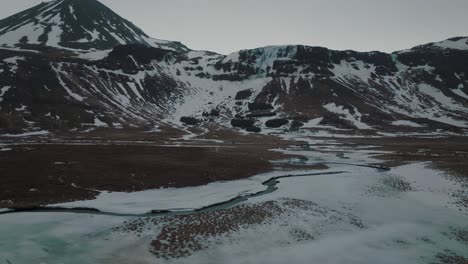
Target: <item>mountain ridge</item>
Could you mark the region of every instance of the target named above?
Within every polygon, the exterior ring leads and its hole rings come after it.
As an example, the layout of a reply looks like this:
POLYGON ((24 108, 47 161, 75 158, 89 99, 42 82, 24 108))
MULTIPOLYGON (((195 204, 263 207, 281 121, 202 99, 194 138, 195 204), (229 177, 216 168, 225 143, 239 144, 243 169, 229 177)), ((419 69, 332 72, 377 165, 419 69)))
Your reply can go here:
MULTIPOLYGON (((160 42, 155 45, 139 40, 149 38, 143 31, 128 29, 127 21, 107 8, 99 8, 109 20, 100 22, 101 30, 108 30, 114 18, 121 23, 111 28, 115 34, 131 33, 125 43, 110 42, 103 46, 87 50, 91 42, 85 43, 81 50, 49 44, 48 40, 40 45, 28 43, 1 47, 5 35, 31 23, 29 16, 47 19, 65 11, 71 17, 70 6, 77 1, 58 0, 36 6, 30 11, 13 16, 13 20, 0 20, 0 128, 7 132, 41 129, 56 131, 109 127, 117 128, 162 125, 205 128, 214 125, 254 132, 311 129, 344 129, 367 132, 411 130, 418 131, 434 131, 438 129, 457 131, 468 127, 468 37, 458 37, 417 46, 410 49, 390 53, 378 52, 340 51, 302 45, 282 45, 243 50, 226 55, 205 51, 194 51, 176 42, 160 42)), ((79 23, 81 17, 92 20, 76 11, 78 19, 74 23, 79 23)), ((84 28, 91 31, 88 20, 84 28)), ((94 0, 81 2, 98 3, 94 0)))
MULTIPOLYGON (((127 20, 121 17, 112 10, 97 0, 54 0, 50 1, 44 2, 20 12, 7 17, 0 20, 0 35, 1 35, 11 29, 11 26, 5 26, 9 21, 31 16, 30 13, 37 14, 36 10, 41 8, 45 9, 43 13, 46 13, 55 7, 59 7, 65 15, 74 15, 73 12, 68 13, 62 10, 74 10, 73 6, 78 6, 81 8, 90 9, 92 8, 85 8, 89 5, 99 7, 94 9, 98 13, 103 9, 113 14, 123 21, 125 22, 123 27, 132 26, 131 30, 136 31, 140 35, 146 38, 151 39, 148 35, 130 21, 127 20), (48 11, 47 8, 51 8, 48 11)), ((317 48, 325 48, 327 47, 302 44, 286 44, 284 45, 270 45, 254 48, 236 51, 223 55, 227 55, 242 51, 260 49, 271 47, 302 46, 317 48)), ((446 42, 463 39, 468 41, 468 36, 457 36, 435 42, 431 42, 415 46, 410 49, 432 45, 442 44, 446 42)), ((178 41, 159 40, 155 39, 153 41, 162 42, 158 44, 171 43, 175 46, 179 46, 176 50, 189 52, 191 50, 178 41)), ((406 50, 399 50, 391 52, 384 52, 377 50, 368 51, 342 50, 329 49, 335 51, 349 51, 365 53, 380 52, 390 54, 403 52, 406 50)), ((141 44, 148 44, 148 43, 143 43, 139 40, 127 43, 112 43, 112 45, 106 47, 107 49, 112 48, 117 45, 134 44, 138 43, 141 44)), ((168 48, 168 46, 154 46, 154 43, 150 43, 149 46, 168 48)), ((468 49, 468 45, 465 40, 464 49, 468 49)), ((65 46, 57 46, 60 48, 68 48, 65 46)), ((0 46, 2 46, 1 39, 0 41, 0 46)), ((92 48, 96 49, 96 45, 92 48)), ((92 21, 94 19, 90 16, 92 21)), ((75 41, 79 40, 81 39, 77 39, 75 41)))

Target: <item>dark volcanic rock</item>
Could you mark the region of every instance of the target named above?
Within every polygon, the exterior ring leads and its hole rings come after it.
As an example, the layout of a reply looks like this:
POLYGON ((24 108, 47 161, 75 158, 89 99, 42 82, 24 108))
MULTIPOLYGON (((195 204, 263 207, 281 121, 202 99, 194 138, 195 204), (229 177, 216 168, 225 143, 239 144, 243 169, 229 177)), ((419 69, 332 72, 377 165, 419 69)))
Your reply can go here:
POLYGON ((299 130, 299 128, 304 126, 304 123, 301 122, 297 120, 293 120, 290 125, 290 129, 291 131, 295 131, 299 130))
POLYGON ((273 120, 269 120, 264 124, 268 127, 273 128, 278 128, 285 125, 289 123, 290 122, 286 119, 271 119, 273 120))
POLYGON ((246 117, 251 118, 265 117, 269 117, 276 116, 277 114, 276 112, 262 111, 258 112, 256 112, 249 114, 246 115, 246 117))
POLYGON ((248 90, 243 90, 238 92, 235 97, 235 100, 245 100, 249 98, 253 94, 252 89, 246 89, 248 90))
POLYGON ((232 119, 231 121, 231 125, 234 127, 242 128, 246 129, 253 126, 255 122, 254 120, 248 119, 232 119))
POLYGON ((271 104, 257 103, 249 103, 248 105, 249 111, 262 110, 270 110, 274 109, 272 105, 271 104))
POLYGON ((216 109, 212 109, 210 112, 203 112, 202 116, 203 115, 205 117, 219 117, 220 115, 220 111, 216 109))
POLYGON ((196 125, 200 123, 200 120, 197 119, 193 117, 181 117, 180 121, 187 125, 196 125))
POLYGON ((261 128, 254 126, 250 126, 252 127, 248 127, 247 126, 246 131, 250 132, 254 132, 257 133, 261 132, 261 128))

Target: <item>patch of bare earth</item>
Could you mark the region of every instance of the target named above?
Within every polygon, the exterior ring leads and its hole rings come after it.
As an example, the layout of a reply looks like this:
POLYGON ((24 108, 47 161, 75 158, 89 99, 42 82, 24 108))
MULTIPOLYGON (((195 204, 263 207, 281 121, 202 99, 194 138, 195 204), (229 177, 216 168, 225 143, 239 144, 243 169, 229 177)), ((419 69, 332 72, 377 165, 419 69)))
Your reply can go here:
POLYGON ((250 177, 257 174, 277 170, 308 169, 312 170, 327 169, 325 165, 306 166, 287 162, 294 157, 270 150, 287 147, 291 143, 272 136, 252 135, 242 135, 235 132, 217 128, 210 129, 202 139, 181 140, 185 132, 171 127, 162 127, 156 132, 149 132, 144 129, 99 129, 86 133, 72 133, 35 138, 9 138, 5 143, 13 150, 0 152, 0 208, 29 208, 49 204, 92 199, 102 191, 113 191, 130 192, 167 187, 185 187, 205 185, 211 182, 234 180, 250 177))
POLYGON ((468 264, 468 259, 462 256, 457 255, 452 252, 448 250, 443 253, 440 253, 436 255, 436 257, 437 261, 434 263, 447 264, 468 264))
MULTIPOLYGON (((185 215, 163 220, 169 220, 168 224, 164 225, 160 232, 151 244, 151 250, 158 258, 178 258, 188 256, 194 252, 206 249, 213 244, 222 243, 215 238, 224 237, 243 228, 250 228, 254 226, 266 223, 274 218, 285 214, 290 210, 308 210, 310 205, 308 201, 292 200, 285 200, 286 205, 283 205, 276 201, 270 201, 258 204, 248 205, 240 205, 229 209, 206 212, 198 214, 185 215)), ((311 235, 304 233, 298 234, 304 239, 314 239, 311 235)))
MULTIPOLYGON (((160 225, 160 230, 156 237, 151 244, 151 252, 159 258, 169 259, 187 257, 195 252, 205 250, 211 247, 228 243, 236 242, 236 238, 232 236, 240 231, 274 223, 279 223, 283 230, 287 231, 293 241, 297 242, 307 240, 313 240, 315 235, 304 229, 296 226, 288 220, 291 216, 309 214, 312 216, 320 217, 325 221, 331 222, 335 221, 339 222, 347 218, 351 226, 352 225, 362 229, 363 225, 355 216, 349 215, 343 215, 335 211, 321 207, 311 201, 307 201, 294 199, 281 199, 283 200, 271 201, 255 204, 242 204, 228 209, 198 213, 189 215, 171 216, 166 217, 156 220, 152 223, 160 225)), ((133 229, 141 232, 145 227, 144 221, 138 220, 135 224, 134 222, 127 223, 125 229, 129 230, 133 229)), ((281 243, 290 243, 290 242, 284 241, 281 243)))
POLYGON ((118 191, 130 192, 165 187, 181 187, 205 185, 211 182, 233 180, 249 177, 261 173, 273 170, 275 165, 269 161, 287 159, 286 155, 271 151, 260 146, 208 147, 172 147, 145 145, 101 145, 30 145, 12 146, 12 151, 0 152, 0 185, 2 190, 0 194, 0 207, 27 207, 76 200, 91 199, 97 194, 95 190, 118 191))

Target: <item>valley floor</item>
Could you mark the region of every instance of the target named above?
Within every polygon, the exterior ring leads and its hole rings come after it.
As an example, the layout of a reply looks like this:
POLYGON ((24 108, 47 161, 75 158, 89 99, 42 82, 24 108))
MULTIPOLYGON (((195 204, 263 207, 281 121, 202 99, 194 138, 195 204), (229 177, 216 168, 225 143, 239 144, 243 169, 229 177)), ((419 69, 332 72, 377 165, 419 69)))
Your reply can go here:
POLYGON ((306 263, 468 263, 468 251, 468 148, 466 137, 330 137, 326 138, 302 134, 293 134, 274 136, 238 134, 219 130, 199 136, 166 130, 153 132, 122 131, 96 131, 89 134, 18 138, 3 138, 0 144, 0 209, 0 263, 306 263))

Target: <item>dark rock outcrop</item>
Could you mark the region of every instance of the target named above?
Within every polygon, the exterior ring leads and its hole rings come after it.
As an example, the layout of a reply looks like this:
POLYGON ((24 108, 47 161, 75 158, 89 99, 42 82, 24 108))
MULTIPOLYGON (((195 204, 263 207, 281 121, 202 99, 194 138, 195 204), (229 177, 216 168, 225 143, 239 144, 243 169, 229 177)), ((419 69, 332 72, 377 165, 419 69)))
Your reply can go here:
POLYGON ((266 122, 265 125, 270 128, 278 128, 288 124, 290 122, 286 119, 271 119, 266 122))

